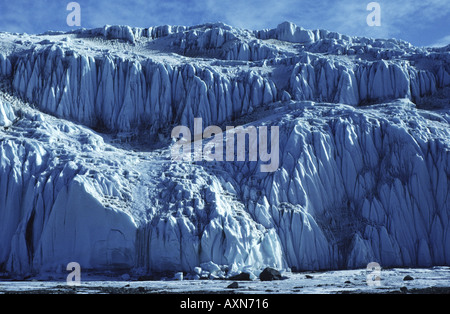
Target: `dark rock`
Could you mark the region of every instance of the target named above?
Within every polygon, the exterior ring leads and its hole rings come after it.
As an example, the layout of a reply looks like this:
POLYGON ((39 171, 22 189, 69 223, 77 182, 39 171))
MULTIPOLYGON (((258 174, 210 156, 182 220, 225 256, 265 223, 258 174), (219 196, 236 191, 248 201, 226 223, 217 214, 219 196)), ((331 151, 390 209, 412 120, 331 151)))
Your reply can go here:
POLYGON ((248 273, 242 272, 244 273, 241 273, 237 275, 231 277, 228 279, 235 281, 248 281, 252 280, 250 278, 250 274, 248 273))
POLYGON ((235 289, 239 288, 239 285, 236 281, 227 286, 227 288, 231 289, 235 289))
POLYGON ((408 288, 406 287, 401 287, 400 290, 402 293, 407 293, 408 292, 408 288))
POLYGON ((311 275, 305 275, 306 279, 312 279, 315 278, 311 275))
POLYGON ((146 291, 146 289, 145 288, 140 286, 141 287, 137 287, 137 291, 140 293, 142 293, 146 291))
POLYGON ((347 284, 351 284, 351 281, 348 280, 343 283, 347 284))
POLYGON ((415 279, 409 275, 408 275, 404 277, 403 281, 411 281, 415 279))
POLYGON ((259 277, 261 281, 268 281, 279 280, 283 279, 280 272, 278 270, 271 268, 268 267, 262 271, 259 277))
POLYGON ((137 280, 138 281, 149 281, 153 280, 153 277, 148 275, 142 275, 144 276, 139 276, 137 280))

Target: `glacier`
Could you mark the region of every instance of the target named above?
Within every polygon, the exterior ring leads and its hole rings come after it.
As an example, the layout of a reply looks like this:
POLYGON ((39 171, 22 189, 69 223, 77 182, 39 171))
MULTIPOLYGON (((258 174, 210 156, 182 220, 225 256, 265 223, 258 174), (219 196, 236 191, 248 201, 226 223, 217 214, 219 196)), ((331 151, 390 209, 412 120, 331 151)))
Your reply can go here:
POLYGON ((193 26, 161 26, 146 28, 115 26, 36 35, 0 33, 0 272, 15 276, 63 271, 69 262, 78 262, 84 270, 144 274, 184 271, 196 277, 218 278, 248 272, 255 276, 266 267, 304 271, 363 268, 372 261, 386 267, 450 266, 450 48, 418 48, 402 40, 353 37, 324 30, 307 30, 286 21, 274 29, 251 31, 216 22, 193 26), (171 129, 178 125, 193 127, 194 118, 202 118, 205 125, 280 126, 280 168, 273 173, 259 173, 261 161, 212 162, 208 161, 176 162, 171 159, 171 129))

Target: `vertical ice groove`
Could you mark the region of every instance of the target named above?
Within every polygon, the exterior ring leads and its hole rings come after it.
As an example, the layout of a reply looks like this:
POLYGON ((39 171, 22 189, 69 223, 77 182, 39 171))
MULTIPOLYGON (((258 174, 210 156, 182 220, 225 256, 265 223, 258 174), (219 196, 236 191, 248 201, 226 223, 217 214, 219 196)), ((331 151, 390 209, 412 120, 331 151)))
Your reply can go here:
POLYGON ((235 115, 245 114, 249 110, 277 100, 276 88, 273 82, 257 75, 249 75, 244 83, 242 93, 250 95, 251 103, 249 107, 238 98, 232 98, 233 87, 240 79, 229 79, 211 69, 197 71, 190 65, 183 65, 169 71, 180 75, 170 75, 164 64, 141 63, 137 61, 126 61, 120 58, 113 59, 109 57, 100 60, 75 54, 64 56, 64 52, 52 47, 17 61, 17 70, 14 76, 14 87, 17 92, 29 101, 38 104, 42 109, 63 118, 73 119, 90 127, 102 126, 114 131, 129 131, 151 126, 155 132, 164 124, 186 120, 184 116, 179 117, 180 108, 192 110, 194 114, 202 117, 206 122, 220 123, 230 119, 235 115), (209 104, 210 99, 219 100, 218 112, 226 112, 218 116, 214 107, 209 104), (141 114, 144 107, 149 112, 143 116, 141 114), (41 55, 49 54, 44 63, 41 55), (209 86, 219 86, 210 90, 209 86), (175 90, 170 87, 178 86, 175 90), (24 70, 28 68, 33 71, 24 70))

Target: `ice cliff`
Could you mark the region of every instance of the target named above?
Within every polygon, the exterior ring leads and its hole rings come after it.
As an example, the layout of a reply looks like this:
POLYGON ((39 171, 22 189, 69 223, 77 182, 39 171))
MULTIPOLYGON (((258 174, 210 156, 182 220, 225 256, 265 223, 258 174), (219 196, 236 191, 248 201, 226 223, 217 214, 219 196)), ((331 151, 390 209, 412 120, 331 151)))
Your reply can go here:
POLYGON ((351 37, 323 30, 307 30, 286 21, 274 29, 255 31, 239 29, 221 23, 192 26, 164 26, 145 28, 114 26, 69 32, 50 32, 38 35, 0 33, 0 271, 16 275, 60 271, 70 262, 79 262, 83 269, 144 273, 171 271, 192 272, 200 267, 211 277, 230 275, 245 271, 255 273, 267 266, 305 270, 317 270, 364 267, 371 262, 378 262, 384 267, 450 265, 450 114, 449 107, 450 54, 447 48, 417 48, 404 41, 351 37), (274 173, 259 173, 260 162, 173 162, 170 157, 170 129, 178 124, 192 127, 194 118, 200 118, 207 125, 280 126, 280 168, 274 173))

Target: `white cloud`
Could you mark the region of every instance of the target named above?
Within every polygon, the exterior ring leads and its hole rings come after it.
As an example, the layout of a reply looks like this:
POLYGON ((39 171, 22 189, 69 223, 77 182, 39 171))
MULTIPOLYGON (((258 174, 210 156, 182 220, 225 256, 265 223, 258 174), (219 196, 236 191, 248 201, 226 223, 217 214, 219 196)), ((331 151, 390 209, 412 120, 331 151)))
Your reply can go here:
POLYGON ((381 17, 382 23, 381 27, 369 27, 366 22, 366 17, 370 12, 366 10, 367 4, 373 0, 362 1, 358 0, 327 1, 307 0, 243 0, 239 1, 225 0, 221 1, 211 0, 198 0, 194 2, 200 7, 205 6, 205 16, 216 18, 234 26, 255 29, 274 27, 285 20, 291 21, 306 28, 323 28, 351 35, 360 36, 391 38, 392 37, 401 38, 410 29, 424 29, 433 23, 436 18, 443 17, 450 14, 450 7, 447 0, 378 0, 381 6, 381 17))
POLYGON ((450 35, 448 35, 440 39, 430 46, 433 47, 443 47, 449 45, 450 45, 450 35))

